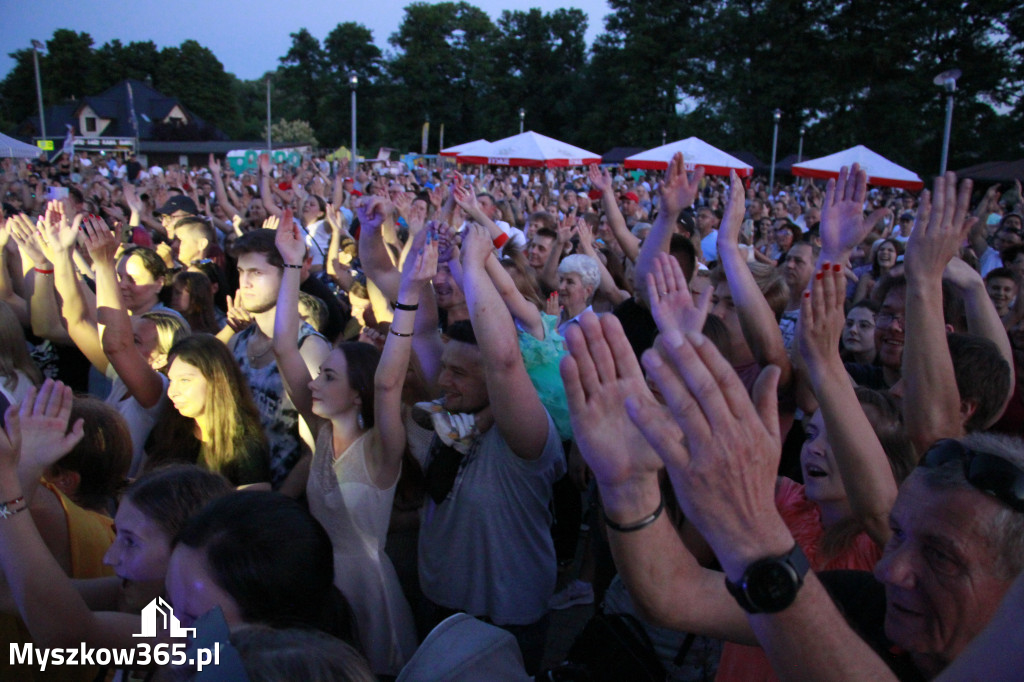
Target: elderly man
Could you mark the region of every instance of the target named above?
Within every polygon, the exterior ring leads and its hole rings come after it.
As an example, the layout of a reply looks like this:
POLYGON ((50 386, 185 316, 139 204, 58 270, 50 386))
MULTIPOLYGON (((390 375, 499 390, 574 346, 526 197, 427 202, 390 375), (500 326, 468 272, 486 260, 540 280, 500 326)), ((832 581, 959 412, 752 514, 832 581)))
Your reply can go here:
POLYGON ((891 514, 892 539, 874 573, 813 574, 774 505, 774 484, 780 448, 775 392, 779 370, 770 367, 760 376, 752 401, 728 363, 707 339, 698 334, 665 333, 643 361, 668 406, 659 404, 649 390, 615 319, 586 316, 567 335, 572 357, 562 363, 575 434, 601 490, 616 562, 637 606, 656 624, 763 646, 779 676, 806 679, 919 679, 936 675, 985 627, 1024 564, 1024 500, 1019 492, 1024 473, 1024 442, 980 434, 936 443, 900 490, 891 514), (687 550, 663 512, 657 472, 666 468, 685 514, 711 545, 726 574, 702 568, 687 550), (831 602, 822 584, 827 584, 864 639, 855 635, 831 602))

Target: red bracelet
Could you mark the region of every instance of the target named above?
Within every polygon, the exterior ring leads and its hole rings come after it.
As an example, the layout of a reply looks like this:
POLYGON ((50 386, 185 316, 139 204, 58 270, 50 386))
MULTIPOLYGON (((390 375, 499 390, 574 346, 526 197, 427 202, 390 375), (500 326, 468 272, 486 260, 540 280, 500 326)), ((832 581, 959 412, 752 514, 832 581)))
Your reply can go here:
POLYGON ((509 234, 504 233, 493 240, 493 244, 496 249, 501 249, 509 239, 509 234))
POLYGON ((46 269, 48 270, 41 269, 37 267, 34 267, 35 272, 46 275, 53 274, 55 270, 51 269, 46 269))

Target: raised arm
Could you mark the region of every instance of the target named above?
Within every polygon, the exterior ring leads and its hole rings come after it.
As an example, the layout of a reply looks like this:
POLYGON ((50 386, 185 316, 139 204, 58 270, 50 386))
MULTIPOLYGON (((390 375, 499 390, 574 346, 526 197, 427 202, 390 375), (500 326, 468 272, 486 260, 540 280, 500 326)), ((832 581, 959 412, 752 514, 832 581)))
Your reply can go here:
POLYGON ((609 227, 624 253, 629 260, 636 262, 639 255, 641 242, 629 229, 617 203, 612 184, 612 179, 606 168, 602 169, 593 163, 588 169, 588 175, 592 187, 602 192, 602 205, 605 211, 609 227))
POLYGON ((83 296, 72 255, 78 238, 80 222, 83 216, 76 216, 74 222, 69 223, 66 214, 57 212, 58 202, 51 202, 44 219, 40 221, 40 245, 49 251, 49 257, 53 264, 55 287, 62 300, 61 312, 66 322, 68 333, 78 348, 100 372, 105 373, 108 365, 108 360, 102 349, 101 341, 94 311, 83 296))
POLYGON ((379 487, 388 487, 396 480, 400 472, 403 453, 407 447, 405 426, 402 417, 402 391, 406 376, 414 333, 413 325, 424 286, 437 271, 437 246, 431 225, 418 236, 413 247, 417 251, 407 259, 403 270, 394 317, 375 376, 374 407, 375 426, 380 434, 382 449, 368 464, 371 477, 379 487))
POLYGON ((814 393, 823 416, 828 436, 854 516, 861 522, 877 545, 884 546, 891 535, 888 516, 897 495, 897 485, 884 450, 860 404, 839 353, 839 344, 845 320, 844 305, 845 279, 841 267, 837 263, 813 280, 810 295, 803 298, 798 329, 800 349, 814 393))
POLYGON ((513 318, 521 328, 540 340, 543 340, 545 333, 540 312, 535 305, 526 299, 516 286, 512 278, 498 260, 496 256, 492 254, 487 260, 486 265, 487 272, 513 318))
POLYGON ((589 223, 582 216, 576 219, 576 230, 579 237, 580 252, 594 259, 598 265, 600 276, 600 282, 599 289, 602 293, 614 306, 629 298, 629 294, 618 288, 614 280, 594 246, 593 233, 589 223))
POLYGON ((955 173, 948 173, 935 179, 929 219, 926 224, 918 225, 911 235, 904 262, 907 281, 905 347, 902 364, 902 376, 904 383, 904 412, 915 417, 907 421, 908 433, 917 451, 923 454, 936 439, 955 438, 962 436, 961 402, 956 384, 953 364, 948 348, 942 303, 942 276, 974 221, 967 221, 967 210, 972 184, 970 180, 962 181, 958 193, 955 173))
POLYGON ((718 257, 726 275, 745 339, 759 365, 763 367, 774 365, 781 369, 780 385, 786 387, 790 385, 793 371, 776 318, 763 294, 758 286, 742 252, 739 247, 739 239, 744 213, 744 189, 734 170, 731 174, 731 185, 726 211, 717 236, 718 257))
POLYGON ((269 215, 281 217, 282 213, 282 209, 277 206, 273 199, 270 176, 273 166, 270 158, 268 154, 259 154, 258 163, 260 174, 260 197, 263 204, 269 215))
POLYGON ((278 367, 286 390, 301 417, 306 421, 315 437, 322 420, 312 413, 312 398, 310 389, 311 371, 301 353, 298 344, 299 329, 301 322, 298 311, 298 298, 303 259, 305 255, 304 236, 291 218, 291 211, 285 211, 283 220, 275 235, 275 242, 284 262, 283 274, 277 300, 272 343, 278 367))
POLYGON ((388 202, 379 197, 367 197, 356 207, 360 223, 359 246, 359 255, 363 270, 389 300, 393 300, 397 296, 400 280, 400 274, 393 263, 381 233, 381 227, 385 219, 384 212, 388 202))
POLYGON ((548 437, 549 419, 525 368, 519 348, 512 318, 487 274, 485 264, 493 249, 485 228, 474 224, 467 231, 463 244, 463 263, 464 289, 471 320, 481 355, 492 413, 502 437, 516 455, 527 460, 538 459, 542 454, 548 437))
MULTIPOLYGON (((778 370, 766 367, 756 383, 752 402, 738 376, 710 341, 698 334, 672 333, 661 336, 643 358, 649 374, 665 398, 673 419, 665 419, 634 400, 627 401, 629 413, 666 466, 684 513, 710 544, 730 581, 737 584, 753 561, 785 555, 794 548, 794 540, 774 505, 775 478, 781 447, 776 400, 778 370)), ((792 603, 776 613, 747 614, 747 621, 782 679, 845 680, 894 680, 883 661, 851 630, 812 572, 807 571, 792 603)))
POLYGON ((147 409, 156 405, 165 393, 164 383, 159 374, 142 354, 135 343, 135 335, 129 316, 121 298, 115 267, 115 256, 119 243, 101 218, 89 217, 82 224, 86 247, 92 257, 96 273, 97 319, 101 333, 102 350, 130 393, 142 407, 147 409))
POLYGON ((640 249, 634 273, 634 293, 641 302, 646 303, 646 288, 647 276, 652 270, 653 263, 658 253, 668 252, 671 236, 674 232, 677 219, 682 210, 692 205, 697 195, 704 173, 703 166, 697 168, 693 175, 688 177, 685 171, 685 163, 682 153, 676 153, 659 188, 660 199, 659 212, 646 239, 640 249))
POLYGON ((561 375, 565 384, 572 426, 580 451, 596 478, 609 529, 608 536, 615 562, 635 604, 650 622, 675 629, 750 643, 754 639, 742 612, 726 591, 721 573, 702 568, 688 551, 663 510, 658 474, 665 466, 627 414, 624 404, 630 399, 652 414, 653 418, 675 426, 667 409, 656 401, 648 386, 617 318, 584 313, 579 324, 568 327, 566 336, 570 355, 561 361, 561 375))
POLYGON ((242 213, 229 197, 224 183, 222 174, 223 170, 222 164, 217 160, 213 153, 209 154, 208 167, 213 178, 214 188, 218 203, 224 208, 227 215, 231 218, 242 213))
POLYGON ((824 263, 837 263, 846 266, 854 248, 861 243, 886 210, 882 208, 875 210, 865 218, 863 210, 864 202, 867 192, 867 174, 857 163, 850 167, 842 167, 837 180, 829 180, 826 187, 825 201, 822 210, 820 229, 822 247, 817 264, 818 268, 824 263))
MULTIPOLYGON (((139 640, 132 638, 140 629, 141 620, 138 616, 116 613, 92 613, 44 542, 29 513, 21 513, 24 503, 8 503, 7 510, 16 512, 0 522, 0 563, 21 616, 38 647, 79 647, 84 643, 92 647, 134 648, 139 640)), ((17 500, 23 493, 18 473, 19 459, 22 455, 32 461, 31 467, 36 468, 54 453, 23 450, 18 411, 13 405, 5 414, 6 430, 0 432, 0 496, 5 500, 17 500)), ((52 430, 64 435, 71 409, 62 410, 63 424, 52 430)))

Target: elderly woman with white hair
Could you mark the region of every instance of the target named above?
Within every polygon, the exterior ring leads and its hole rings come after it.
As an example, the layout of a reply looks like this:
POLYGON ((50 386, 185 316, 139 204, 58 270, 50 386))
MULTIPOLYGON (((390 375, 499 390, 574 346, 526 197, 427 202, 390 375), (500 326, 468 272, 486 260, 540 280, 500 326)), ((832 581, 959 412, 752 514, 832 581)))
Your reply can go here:
POLYGON ((594 294, 601 282, 600 266, 595 258, 582 254, 573 254, 563 259, 558 266, 558 286, 559 301, 562 307, 561 318, 558 328, 558 333, 564 336, 565 329, 579 318, 586 310, 590 310, 594 294))

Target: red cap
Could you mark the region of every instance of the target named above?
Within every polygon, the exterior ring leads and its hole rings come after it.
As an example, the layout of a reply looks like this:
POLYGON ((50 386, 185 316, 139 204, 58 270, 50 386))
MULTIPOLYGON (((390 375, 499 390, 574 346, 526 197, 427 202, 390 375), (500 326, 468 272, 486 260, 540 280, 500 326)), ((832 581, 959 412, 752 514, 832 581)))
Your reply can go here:
POLYGON ((286 181, 287 182, 282 182, 278 184, 278 189, 282 191, 286 191, 292 189, 292 187, 291 183, 286 181))
POLYGON ((631 200, 635 202, 639 202, 639 197, 634 192, 630 191, 623 194, 621 197, 624 200, 631 200))
POLYGON ((593 201, 600 199, 603 195, 603 191, 596 189, 591 189, 588 193, 588 197, 593 201))
POLYGON ((358 190, 354 189, 349 193, 355 196, 363 196, 363 193, 358 190))

